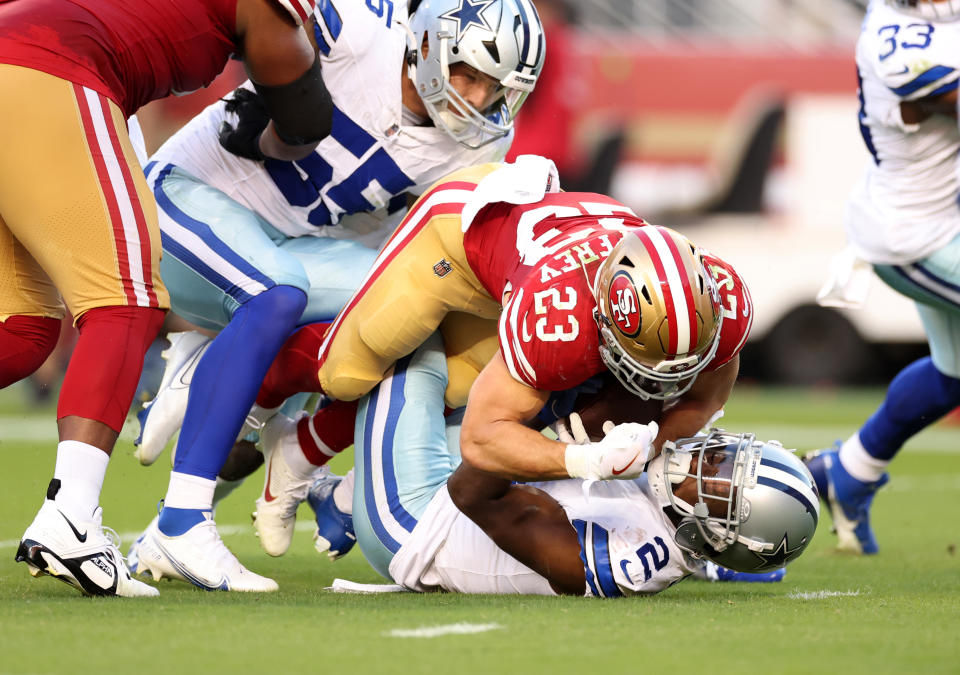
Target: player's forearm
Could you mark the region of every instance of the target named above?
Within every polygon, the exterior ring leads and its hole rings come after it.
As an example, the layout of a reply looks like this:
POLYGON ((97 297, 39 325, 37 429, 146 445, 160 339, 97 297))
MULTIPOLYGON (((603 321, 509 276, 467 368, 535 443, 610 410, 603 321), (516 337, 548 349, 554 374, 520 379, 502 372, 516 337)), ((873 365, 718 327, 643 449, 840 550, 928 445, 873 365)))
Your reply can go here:
POLYGON ((480 425, 471 424, 469 418, 464 421, 461 436, 461 453, 464 461, 479 470, 504 478, 515 480, 548 480, 569 478, 564 463, 565 444, 551 440, 534 430, 512 421, 503 421, 480 425))

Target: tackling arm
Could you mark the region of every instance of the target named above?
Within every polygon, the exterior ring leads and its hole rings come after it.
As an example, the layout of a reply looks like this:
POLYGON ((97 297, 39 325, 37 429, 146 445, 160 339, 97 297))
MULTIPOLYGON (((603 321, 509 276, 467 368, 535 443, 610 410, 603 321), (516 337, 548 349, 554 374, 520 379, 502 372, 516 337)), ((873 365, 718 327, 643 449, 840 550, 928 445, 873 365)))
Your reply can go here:
POLYGON ((680 397, 679 401, 665 410, 660 420, 660 429, 653 445, 659 450, 665 440, 674 440, 693 436, 709 422, 712 416, 724 406, 732 391, 738 374, 740 357, 738 355, 716 370, 701 373, 690 390, 680 397))
POLYGON ((584 595, 586 582, 584 568, 580 558, 580 545, 575 531, 559 503, 544 491, 525 485, 513 484, 508 480, 478 470, 464 463, 448 478, 448 490, 456 506, 475 523, 504 551, 548 580, 553 590, 559 594, 584 595))
POLYGON ((536 390, 519 382, 512 377, 499 351, 482 370, 471 389, 461 432, 461 452, 464 463, 482 471, 504 478, 520 480, 540 480, 568 478, 564 457, 566 445, 549 439, 526 425, 542 408, 549 396, 549 392, 536 390))

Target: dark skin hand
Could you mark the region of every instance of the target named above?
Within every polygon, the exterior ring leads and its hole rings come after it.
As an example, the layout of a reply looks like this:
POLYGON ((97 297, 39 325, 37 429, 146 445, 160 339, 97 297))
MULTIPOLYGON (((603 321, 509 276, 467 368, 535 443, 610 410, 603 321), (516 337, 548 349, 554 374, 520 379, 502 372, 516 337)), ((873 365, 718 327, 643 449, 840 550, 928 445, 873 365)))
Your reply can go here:
POLYGON ((456 506, 475 523, 503 550, 548 580, 552 589, 559 594, 583 596, 585 589, 585 572, 581 561, 579 540, 564 511, 558 502, 545 492, 527 485, 512 484, 509 480, 481 471, 466 464, 461 464, 448 480, 448 490, 456 506))
POLYGON ((931 97, 914 101, 903 101, 900 105, 902 120, 908 124, 918 124, 937 114, 957 118, 957 89, 945 94, 935 97, 931 97))

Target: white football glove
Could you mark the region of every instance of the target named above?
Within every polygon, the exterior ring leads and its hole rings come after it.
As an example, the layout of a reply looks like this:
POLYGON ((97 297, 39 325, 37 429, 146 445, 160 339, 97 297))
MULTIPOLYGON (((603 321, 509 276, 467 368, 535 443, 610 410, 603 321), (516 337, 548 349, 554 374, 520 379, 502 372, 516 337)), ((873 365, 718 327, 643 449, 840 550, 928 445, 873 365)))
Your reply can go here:
POLYGON ((656 438, 659 427, 655 421, 647 424, 627 423, 616 425, 608 421, 603 428, 606 435, 601 441, 587 444, 568 444, 565 453, 565 464, 567 472, 571 477, 591 480, 634 479, 641 474, 646 464, 656 454, 651 442, 656 438))
POLYGON ((586 444, 590 443, 590 438, 578 413, 574 412, 567 417, 557 419, 551 426, 552 430, 556 433, 560 442, 571 444, 586 444))

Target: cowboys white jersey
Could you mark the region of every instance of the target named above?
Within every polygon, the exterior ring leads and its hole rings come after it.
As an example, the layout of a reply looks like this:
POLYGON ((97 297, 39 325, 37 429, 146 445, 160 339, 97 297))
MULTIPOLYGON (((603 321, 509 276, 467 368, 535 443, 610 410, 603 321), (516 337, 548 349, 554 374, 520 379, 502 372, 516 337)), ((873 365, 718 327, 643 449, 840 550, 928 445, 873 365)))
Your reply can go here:
MULTIPOLYGON (((553 481, 532 484, 551 495, 561 504, 578 536, 586 579, 585 596, 616 597, 659 592, 692 573, 697 563, 687 558, 674 541, 675 528, 658 504, 647 483, 646 475, 636 480, 596 482, 590 486, 588 497, 584 497, 582 480, 553 481)), ((477 526, 457 509, 445 486, 438 491, 408 538, 391 561, 389 571, 395 582, 415 591, 443 590, 462 593, 555 595, 547 580, 503 551, 477 526)))
POLYGON ((459 144, 444 131, 432 126, 410 126, 402 121, 401 70, 405 61, 407 12, 405 2, 366 3, 343 0, 329 0, 316 9, 316 35, 324 80, 335 105, 332 131, 309 157, 292 163, 275 160, 257 162, 237 157, 220 147, 217 131, 224 120, 236 124, 236 115, 226 114, 222 100, 208 107, 173 136, 155 154, 152 159, 177 166, 259 214, 279 231, 291 237, 309 235, 356 239, 375 247, 389 232, 390 215, 406 207, 405 193, 419 194, 441 177, 464 166, 503 160, 514 133, 473 151, 459 144))
POLYGON ((848 237, 860 257, 872 263, 901 264, 924 258, 950 241, 960 232, 960 211, 957 206, 958 183, 956 162, 960 139, 956 120, 943 115, 934 115, 915 125, 902 121, 900 102, 941 95, 957 88, 960 71, 960 22, 934 23, 897 11, 880 0, 870 4, 857 44, 856 58, 860 84, 860 129, 873 159, 850 199, 845 225, 848 237))

